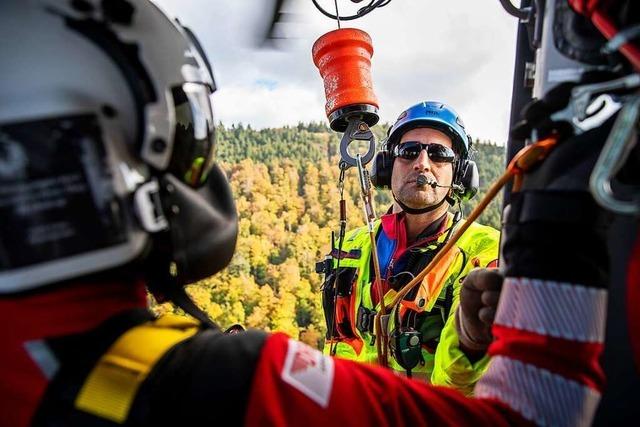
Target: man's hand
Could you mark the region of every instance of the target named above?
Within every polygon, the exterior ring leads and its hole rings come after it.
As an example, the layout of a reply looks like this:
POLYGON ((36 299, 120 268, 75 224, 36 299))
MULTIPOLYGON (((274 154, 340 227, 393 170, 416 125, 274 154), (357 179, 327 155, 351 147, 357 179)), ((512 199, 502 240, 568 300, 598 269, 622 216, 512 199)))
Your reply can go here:
POLYGON ((471 271, 464 279, 460 293, 460 304, 456 312, 456 327, 458 332, 460 348, 469 358, 472 362, 482 357, 492 340, 491 328, 496 312, 503 280, 503 276, 495 269, 477 269, 471 271))

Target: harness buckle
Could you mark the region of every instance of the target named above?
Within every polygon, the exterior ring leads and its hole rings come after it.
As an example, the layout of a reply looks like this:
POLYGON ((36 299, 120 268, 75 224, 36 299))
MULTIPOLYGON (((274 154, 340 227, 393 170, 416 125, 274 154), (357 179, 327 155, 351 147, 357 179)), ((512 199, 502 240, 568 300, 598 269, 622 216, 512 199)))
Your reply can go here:
POLYGON ((367 308, 363 306, 359 306, 357 313, 356 326, 358 330, 362 333, 369 332, 367 333, 373 334, 374 330, 374 320, 377 313, 376 311, 367 308))
POLYGON ((331 272, 332 264, 332 256, 328 255, 321 261, 316 262, 315 267, 315 272, 318 274, 323 274, 327 275, 331 272))
POLYGON ((640 85, 640 76, 637 74, 633 74, 609 81, 577 86, 572 89, 570 98, 567 107, 552 114, 550 118, 554 121, 565 121, 571 125, 575 134, 580 134, 599 125, 616 111, 620 108, 620 103, 607 93, 633 90, 640 85), (601 101, 601 105, 597 108, 595 112, 590 112, 590 105, 600 97, 601 101))

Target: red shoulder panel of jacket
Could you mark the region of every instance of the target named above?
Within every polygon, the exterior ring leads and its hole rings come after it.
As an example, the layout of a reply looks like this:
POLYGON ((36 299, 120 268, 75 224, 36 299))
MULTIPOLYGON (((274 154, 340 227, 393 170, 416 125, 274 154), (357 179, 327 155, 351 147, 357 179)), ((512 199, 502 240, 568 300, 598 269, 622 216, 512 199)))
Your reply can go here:
POLYGON ((380 426, 487 426, 532 425, 497 400, 467 398, 453 389, 431 386, 419 381, 398 376, 388 370, 373 366, 331 357, 289 338, 283 334, 276 334, 268 338, 257 366, 249 399, 246 425, 276 426, 303 425, 307 427, 336 425, 345 426, 375 425, 380 426))

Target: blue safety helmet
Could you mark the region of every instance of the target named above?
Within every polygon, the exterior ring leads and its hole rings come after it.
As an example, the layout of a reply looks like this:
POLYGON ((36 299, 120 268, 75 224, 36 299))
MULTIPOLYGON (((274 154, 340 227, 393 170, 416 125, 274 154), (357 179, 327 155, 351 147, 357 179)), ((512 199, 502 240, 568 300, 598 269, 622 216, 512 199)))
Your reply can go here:
POLYGON ((386 145, 388 150, 399 142, 403 134, 412 129, 419 127, 430 127, 441 131, 447 135, 452 139, 454 150, 463 158, 467 158, 471 142, 470 136, 466 133, 464 125, 460 117, 452 108, 445 104, 438 102, 426 101, 415 105, 402 112, 395 123, 389 130, 386 145))
POLYGON ((479 186, 479 174, 476 163, 469 158, 469 151, 471 147, 471 139, 465 130, 464 125, 458 114, 450 107, 440 102, 426 101, 415 105, 402 112, 395 123, 389 129, 387 138, 380 151, 375 156, 370 175, 371 181, 375 187, 380 188, 390 187, 394 158, 391 153, 394 146, 398 144, 403 134, 412 129, 423 127, 433 128, 441 131, 451 138, 453 147, 458 157, 454 163, 453 187, 452 196, 461 201, 469 200, 477 193, 479 186))

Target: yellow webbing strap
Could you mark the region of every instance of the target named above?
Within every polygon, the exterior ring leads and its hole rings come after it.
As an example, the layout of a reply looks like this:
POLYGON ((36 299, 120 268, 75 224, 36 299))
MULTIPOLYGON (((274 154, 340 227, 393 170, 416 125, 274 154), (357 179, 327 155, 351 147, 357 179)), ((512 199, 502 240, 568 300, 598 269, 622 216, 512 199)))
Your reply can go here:
POLYGON ((75 401, 75 408, 120 424, 125 422, 138 389, 153 367, 168 350, 180 342, 194 335, 197 331, 199 323, 186 318, 173 315, 165 315, 156 320, 134 327, 122 335, 101 358, 87 378, 75 401))

